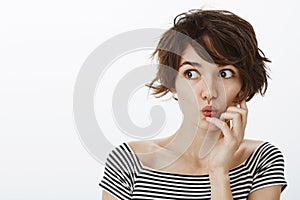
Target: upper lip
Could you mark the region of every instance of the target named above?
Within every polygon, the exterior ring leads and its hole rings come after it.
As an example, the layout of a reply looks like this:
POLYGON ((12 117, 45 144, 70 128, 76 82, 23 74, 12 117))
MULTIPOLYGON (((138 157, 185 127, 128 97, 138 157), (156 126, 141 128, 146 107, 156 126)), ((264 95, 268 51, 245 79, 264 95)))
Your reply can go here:
POLYGON ((203 112, 207 111, 205 112, 217 112, 218 111, 217 108, 216 108, 213 106, 208 105, 208 106, 203 107, 201 111, 203 112))

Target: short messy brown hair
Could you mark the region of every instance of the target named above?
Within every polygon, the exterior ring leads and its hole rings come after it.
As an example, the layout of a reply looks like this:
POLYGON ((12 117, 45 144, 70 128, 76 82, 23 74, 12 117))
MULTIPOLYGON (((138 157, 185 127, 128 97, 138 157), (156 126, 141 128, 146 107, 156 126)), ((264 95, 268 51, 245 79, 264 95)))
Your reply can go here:
MULTIPOLYGON (((223 10, 193 10, 181 14, 175 17, 173 26, 163 34, 152 56, 154 57, 157 55, 160 66, 167 66, 178 71, 182 53, 190 42, 181 38, 178 34, 173 34, 176 32, 187 36, 202 46, 205 51, 210 55, 210 60, 195 48, 198 54, 205 60, 222 66, 229 65, 235 66, 239 71, 242 84, 242 93, 239 97, 240 100, 246 99, 247 102, 257 93, 264 95, 267 89, 269 76, 267 70, 266 62, 271 62, 258 47, 255 31, 250 23, 231 12, 223 10)), ((153 90, 153 95, 160 97, 165 95, 175 88, 176 73, 172 73, 164 67, 159 66, 156 76, 147 86, 153 90)))

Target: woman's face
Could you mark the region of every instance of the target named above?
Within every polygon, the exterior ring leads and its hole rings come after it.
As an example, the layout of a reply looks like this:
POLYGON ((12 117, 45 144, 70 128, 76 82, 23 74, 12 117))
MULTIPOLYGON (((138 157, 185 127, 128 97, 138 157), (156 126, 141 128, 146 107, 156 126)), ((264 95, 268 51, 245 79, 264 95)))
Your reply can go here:
POLYGON ((185 119, 188 119, 200 126, 200 128, 208 129, 209 124, 205 119, 205 117, 215 117, 219 118, 222 113, 225 112, 228 106, 236 106, 237 104, 236 100, 242 86, 238 69, 232 65, 222 66, 218 66, 214 63, 210 63, 202 59, 196 52, 192 46, 188 45, 182 55, 182 59, 180 63, 180 67, 178 71, 178 75, 175 82, 175 89, 178 96, 178 100, 180 107, 185 119))

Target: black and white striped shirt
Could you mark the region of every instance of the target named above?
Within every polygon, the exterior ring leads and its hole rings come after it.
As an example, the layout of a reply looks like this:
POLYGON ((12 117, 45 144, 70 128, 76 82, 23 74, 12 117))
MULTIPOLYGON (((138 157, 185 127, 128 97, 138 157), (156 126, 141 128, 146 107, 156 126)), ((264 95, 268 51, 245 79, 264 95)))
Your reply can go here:
MULTIPOLYGON (((209 175, 187 175, 170 173, 157 170, 144 166, 129 146, 128 144, 124 143, 117 147, 109 154, 105 167, 103 179, 101 180, 100 185, 103 189, 119 199, 181 199, 210 199, 211 195, 209 175)), ((282 191, 287 185, 284 175, 284 160, 282 154, 278 148, 267 142, 265 142, 258 147, 244 162, 230 171, 230 184, 234 200, 245 200, 250 193, 261 188, 274 185, 282 185, 282 191)))

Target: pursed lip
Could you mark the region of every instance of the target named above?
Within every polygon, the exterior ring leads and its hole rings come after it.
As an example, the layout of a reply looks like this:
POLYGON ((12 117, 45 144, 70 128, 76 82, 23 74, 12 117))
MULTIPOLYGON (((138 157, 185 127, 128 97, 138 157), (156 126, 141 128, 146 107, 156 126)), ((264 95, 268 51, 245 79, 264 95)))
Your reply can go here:
POLYGON ((216 108, 212 106, 205 106, 201 111, 204 116, 207 117, 216 117, 218 112, 217 108, 216 108))

